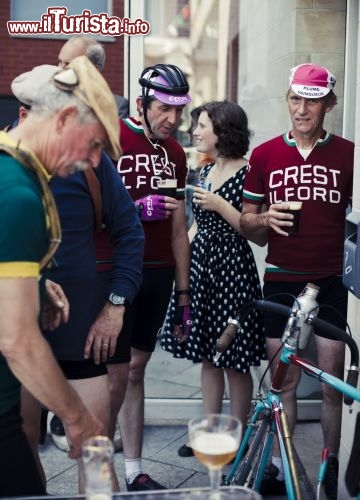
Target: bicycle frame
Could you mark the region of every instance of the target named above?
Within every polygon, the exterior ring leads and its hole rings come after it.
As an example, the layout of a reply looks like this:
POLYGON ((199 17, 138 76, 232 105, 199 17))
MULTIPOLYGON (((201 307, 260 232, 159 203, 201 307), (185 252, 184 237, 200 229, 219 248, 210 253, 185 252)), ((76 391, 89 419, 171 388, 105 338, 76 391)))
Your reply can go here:
POLYGON ((272 381, 272 390, 281 391, 281 385, 287 369, 287 366, 291 364, 299 367, 308 375, 318 379, 319 381, 328 385, 347 396, 353 400, 360 401, 360 391, 356 388, 348 384, 342 380, 320 369, 314 364, 300 357, 294 353, 293 349, 290 349, 285 345, 282 350, 278 367, 277 368, 272 381))
MULTIPOLYGON (((229 485, 235 483, 239 484, 254 481, 246 485, 258 491, 270 456, 274 434, 276 434, 279 441, 280 451, 284 470, 287 495, 290 500, 298 500, 302 498, 299 481, 299 475, 295 459, 291 436, 287 424, 287 418, 280 401, 281 388, 289 365, 297 366, 307 374, 330 386, 347 397, 350 405, 353 400, 360 402, 360 391, 356 387, 357 383, 350 384, 321 370, 315 365, 297 355, 297 349, 299 334, 299 329, 294 321, 291 333, 281 349, 280 359, 273 378, 270 389, 267 393, 265 400, 258 398, 248 426, 234 462, 229 472, 224 479, 224 484, 229 485), (262 434, 256 435, 245 456, 245 451, 254 429, 260 421, 266 419, 262 434), (259 462, 256 470, 255 477, 248 479, 251 470, 252 462, 256 456, 261 446, 259 462), (266 430, 268 437, 263 437, 266 430)), ((319 477, 323 477, 326 464, 322 459, 319 469, 319 477)), ((312 318, 313 323, 324 329, 325 321, 312 318)), ((358 373, 357 362, 350 370, 358 373)), ((347 340, 346 344, 354 343, 347 340)), ((259 304, 266 301, 258 301, 259 304)), ((288 312, 290 308, 285 308, 288 312)))
MULTIPOLYGON (((225 484, 231 485, 236 472, 250 438, 254 427, 261 417, 268 419, 268 424, 269 431, 265 441, 257 473, 252 488, 258 491, 260 486, 271 451, 274 434, 276 434, 279 440, 279 444, 284 468, 286 488, 289 500, 294 500, 298 497, 299 486, 295 484, 293 479, 296 473, 296 465, 292 453, 292 444, 286 441, 291 439, 287 423, 287 419, 281 405, 279 395, 274 393, 269 392, 266 402, 258 401, 251 420, 243 439, 237 456, 231 469, 225 480, 225 484)), ((243 473, 245 476, 250 473, 250 468, 245 469, 243 473)), ((252 455, 249 454, 249 462, 252 462, 252 455)), ((255 443, 255 453, 256 447, 261 443, 255 443)))

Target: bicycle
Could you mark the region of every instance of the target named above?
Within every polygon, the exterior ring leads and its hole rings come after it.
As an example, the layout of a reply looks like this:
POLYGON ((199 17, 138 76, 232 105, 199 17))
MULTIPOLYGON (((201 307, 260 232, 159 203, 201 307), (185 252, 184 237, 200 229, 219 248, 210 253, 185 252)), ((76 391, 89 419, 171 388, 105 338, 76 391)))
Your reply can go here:
MULTIPOLYGON (((267 394, 263 398, 259 388, 249 423, 234 461, 227 475, 223 476, 223 485, 240 485, 259 491, 260 487, 271 452, 274 435, 278 438, 284 471, 287 496, 290 500, 320 498, 321 485, 325 475, 328 451, 323 450, 319 468, 317 489, 316 493, 295 450, 285 414, 280 399, 281 388, 287 369, 290 364, 300 367, 304 372, 344 394, 344 403, 351 406, 354 400, 360 402, 360 392, 357 388, 359 369, 359 352, 356 343, 348 333, 333 325, 317 317, 318 306, 308 311, 300 306, 299 301, 296 297, 292 308, 267 300, 258 300, 244 305, 235 319, 230 318, 224 332, 218 341, 216 359, 226 349, 240 328, 242 319, 254 308, 267 312, 276 313, 289 317, 280 349, 280 359, 267 394), (309 330, 313 331, 315 326, 317 335, 330 339, 343 341, 350 349, 351 360, 346 382, 321 370, 314 364, 296 355, 303 331, 309 337, 309 330)), ((345 482, 350 494, 360 499, 360 412, 357 417, 353 447, 345 476, 345 482)))

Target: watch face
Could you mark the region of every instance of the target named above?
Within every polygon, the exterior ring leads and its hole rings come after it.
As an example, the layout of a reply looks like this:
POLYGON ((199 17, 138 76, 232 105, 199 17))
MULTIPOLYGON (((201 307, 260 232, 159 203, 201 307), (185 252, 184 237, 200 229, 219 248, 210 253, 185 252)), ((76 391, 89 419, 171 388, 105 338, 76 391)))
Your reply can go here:
POLYGON ((126 301, 126 298, 115 294, 113 293, 112 292, 109 296, 108 300, 114 305, 124 305, 126 301))

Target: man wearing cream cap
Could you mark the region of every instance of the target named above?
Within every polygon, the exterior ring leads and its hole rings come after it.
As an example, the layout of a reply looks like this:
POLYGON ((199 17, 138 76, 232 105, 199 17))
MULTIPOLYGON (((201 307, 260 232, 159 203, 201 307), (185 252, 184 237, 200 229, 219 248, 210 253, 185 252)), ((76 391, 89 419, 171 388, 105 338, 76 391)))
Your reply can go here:
MULTIPOLYGON (((19 410, 21 385, 25 386, 42 404, 58 414, 62 418, 71 444, 70 458, 79 458, 82 443, 87 437, 104 432, 103 426, 90 414, 77 394, 66 381, 39 329, 38 318, 40 311, 39 291, 44 289, 42 277, 61 239, 61 234, 56 207, 47 183, 52 175, 66 176, 71 172, 98 165, 103 147, 107 146, 114 157, 118 158, 120 153, 117 111, 113 96, 106 82, 85 56, 74 60, 68 69, 57 72, 42 88, 25 121, 7 133, 0 133, 1 191, 0 283, 0 431, 1 458, 0 492, 5 496, 39 495, 45 493, 34 459, 22 430, 19 410)), ((53 285, 50 303, 45 310, 53 316, 52 327, 68 319, 67 303, 60 288, 53 285)))
MULTIPOLYGON (((124 335, 119 335, 124 318, 125 306, 114 306, 105 299, 112 292, 125 297, 131 303, 140 285, 143 249, 143 231, 133 203, 107 154, 103 151, 98 168, 75 173, 64 179, 56 177, 51 180, 50 187, 57 205, 62 229, 62 242, 54 257, 57 265, 48 271, 48 276, 62 287, 69 301, 71 313, 68 322, 52 330, 43 324, 43 331, 64 374, 89 408, 108 429, 109 424, 111 386, 109 386, 108 372, 105 361, 113 356, 115 350, 121 354, 124 349, 124 335), (111 240, 113 270, 106 285, 97 282, 95 264, 94 233, 105 229, 111 240)), ((32 108, 39 96, 39 89, 59 70, 56 66, 42 65, 16 78, 11 85, 13 93, 20 101, 19 114, 20 123, 27 118, 27 108, 32 108)), ((22 395, 22 414, 24 421, 23 427, 42 470, 38 453, 40 409, 39 403, 24 389, 22 395)), ((128 359, 124 359, 119 368, 116 363, 117 385, 126 384, 128 359)), ((65 451, 70 450, 64 432, 56 443, 65 451)), ((114 492, 119 489, 116 473, 112 470, 114 492)), ((79 467, 79 490, 84 491, 84 480, 79 467)), ((119 406, 113 411, 118 413, 119 406)))
MULTIPOLYGON (((250 159, 244 187, 244 201, 241 222, 243 230, 262 232, 269 243, 264 280, 264 296, 282 296, 278 301, 291 305, 309 281, 320 287, 318 302, 330 307, 320 309, 319 316, 343 329, 346 329, 347 293, 342 283, 343 247, 345 212, 352 194, 354 144, 325 130, 323 126, 326 114, 330 113, 336 104, 334 90, 336 79, 328 69, 317 64, 305 63, 293 68, 290 73, 287 101, 292 127, 290 131, 255 148, 250 159), (302 202, 299 227, 296 233, 293 228, 293 216, 285 212, 293 201, 302 202)), ((322 389, 321 419, 325 446, 330 452, 325 480, 326 495, 332 499, 337 497, 338 450, 340 442, 341 414, 341 395, 325 385, 322 389)), ((339 378, 343 378, 344 360, 344 345, 340 342, 329 340, 315 336, 319 367, 339 378)), ((288 415, 290 427, 293 432, 296 420, 296 389, 301 375, 298 367, 290 367, 281 398, 288 415)), ((259 491, 263 494, 285 494, 283 469, 278 450, 274 448, 272 463, 259 491)), ((284 326, 283 319, 265 316, 268 356, 271 360, 279 348, 284 326)))

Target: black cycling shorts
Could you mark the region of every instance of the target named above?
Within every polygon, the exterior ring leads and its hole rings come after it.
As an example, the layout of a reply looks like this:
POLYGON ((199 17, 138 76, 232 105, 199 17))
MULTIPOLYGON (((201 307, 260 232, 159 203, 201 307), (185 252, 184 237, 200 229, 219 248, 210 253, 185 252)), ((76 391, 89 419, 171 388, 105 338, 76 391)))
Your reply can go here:
POLYGON ((134 323, 131 339, 131 346, 137 349, 147 352, 153 352, 156 344, 158 333, 163 324, 170 299, 173 285, 174 275, 174 268, 162 268, 154 269, 150 268, 143 271, 143 278, 141 288, 131 308, 130 314, 134 323))
POLYGON ((107 368, 105 363, 101 363, 97 365, 94 362, 92 358, 87 360, 57 360, 63 372, 65 377, 69 380, 86 379, 100 376, 107 375, 107 368))

